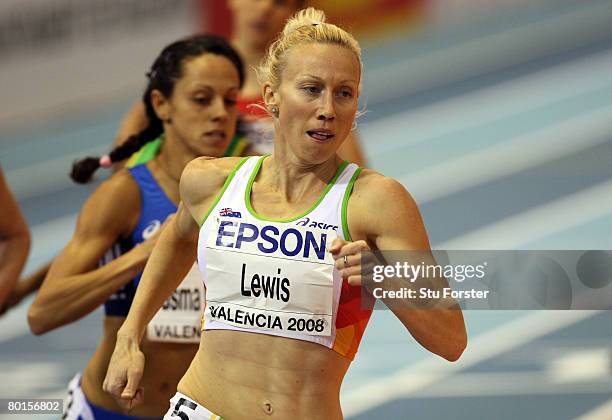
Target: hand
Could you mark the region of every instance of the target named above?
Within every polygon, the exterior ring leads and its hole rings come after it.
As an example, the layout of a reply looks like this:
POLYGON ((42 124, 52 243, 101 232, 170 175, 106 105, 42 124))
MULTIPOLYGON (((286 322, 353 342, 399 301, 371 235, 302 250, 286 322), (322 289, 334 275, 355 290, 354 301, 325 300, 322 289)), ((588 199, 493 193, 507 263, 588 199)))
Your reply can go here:
POLYGON ((144 387, 138 387, 144 371, 145 359, 144 354, 140 351, 137 339, 123 338, 118 333, 117 342, 109 364, 106 377, 103 384, 103 390, 112 395, 120 406, 129 412, 135 407, 144 402, 144 387))
POLYGON ((367 243, 363 240, 352 242, 348 242, 337 237, 333 242, 329 250, 332 254, 335 261, 335 267, 351 286, 362 285, 362 252, 371 250, 367 243))
POLYGON ((0 303, 0 316, 4 315, 8 310, 14 307, 19 304, 25 295, 19 286, 19 282, 7 297, 4 303, 0 303))

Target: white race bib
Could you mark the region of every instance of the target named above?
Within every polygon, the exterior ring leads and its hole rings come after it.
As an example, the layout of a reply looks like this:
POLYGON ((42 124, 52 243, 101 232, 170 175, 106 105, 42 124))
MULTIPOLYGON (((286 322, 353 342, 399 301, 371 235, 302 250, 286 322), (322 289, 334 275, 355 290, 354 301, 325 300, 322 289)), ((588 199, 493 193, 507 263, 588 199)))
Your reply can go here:
POLYGON ((147 337, 151 341, 190 343, 199 343, 201 334, 201 309, 205 300, 205 293, 202 278, 196 263, 194 264, 185 278, 179 286, 166 301, 150 322, 147 328, 147 337))
POLYGON ((263 221, 246 221, 232 217, 217 217, 213 222, 206 246, 207 260, 207 297, 204 315, 206 321, 213 320, 248 329, 270 330, 311 335, 327 336, 331 335, 333 303, 333 259, 328 250, 336 234, 325 230, 288 224, 263 221))

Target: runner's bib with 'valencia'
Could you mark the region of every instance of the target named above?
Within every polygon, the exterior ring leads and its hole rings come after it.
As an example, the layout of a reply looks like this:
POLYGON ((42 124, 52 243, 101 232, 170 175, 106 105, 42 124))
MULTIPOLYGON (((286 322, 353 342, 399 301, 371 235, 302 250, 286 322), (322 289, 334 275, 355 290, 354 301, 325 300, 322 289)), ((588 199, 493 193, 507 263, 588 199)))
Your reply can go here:
POLYGON ((205 321, 218 321, 239 327, 284 332, 291 331, 314 335, 331 336, 333 304, 333 259, 327 250, 336 236, 335 232, 316 228, 257 220, 245 221, 232 217, 214 217, 205 250, 208 261, 215 261, 207 266, 207 285, 208 291, 205 321))
POLYGON ((151 341, 186 343, 199 343, 201 334, 202 309, 205 301, 205 294, 201 275, 195 263, 184 279, 155 315, 148 325, 147 330, 147 338, 151 341))

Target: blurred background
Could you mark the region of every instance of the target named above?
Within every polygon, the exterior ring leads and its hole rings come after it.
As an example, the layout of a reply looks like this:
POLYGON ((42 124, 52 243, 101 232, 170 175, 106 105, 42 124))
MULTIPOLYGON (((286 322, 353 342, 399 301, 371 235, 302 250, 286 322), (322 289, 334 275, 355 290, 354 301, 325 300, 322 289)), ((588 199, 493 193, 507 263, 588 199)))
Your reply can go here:
MULTIPOLYGON (((309 2, 324 9, 333 20, 356 32, 364 50, 365 75, 361 105, 368 111, 359 121, 359 132, 369 166, 400 180, 418 202, 434 249, 612 249, 612 0, 321 0, 309 2)), ((98 182, 76 187, 67 176, 72 160, 83 155, 105 153, 112 142, 123 114, 143 92, 144 73, 163 46, 178 37, 200 31, 230 32, 228 13, 222 0, 1 0, 0 5, 0 163, 32 230, 33 245, 25 273, 50 260, 70 238, 79 208, 98 182)), ((465 315, 471 343, 460 361, 450 365, 421 349, 387 310, 375 312, 342 389, 343 408, 348 419, 507 419, 580 420, 612 419, 612 317, 608 311, 467 311, 465 315)), ((0 318, 0 398, 62 398, 67 381, 85 365, 101 334, 101 312, 41 337, 32 337, 25 321, 29 300, 0 318)))

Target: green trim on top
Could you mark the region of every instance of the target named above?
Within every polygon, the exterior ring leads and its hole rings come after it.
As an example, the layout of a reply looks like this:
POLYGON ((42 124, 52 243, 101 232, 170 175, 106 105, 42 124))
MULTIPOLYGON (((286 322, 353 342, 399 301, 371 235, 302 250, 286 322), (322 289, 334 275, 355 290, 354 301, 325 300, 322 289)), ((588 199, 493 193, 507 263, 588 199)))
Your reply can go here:
POLYGON ((201 223, 199 225, 200 228, 203 225, 210 214, 220 200, 236 173, 240 168, 250 157, 243 157, 240 161, 234 168, 228 176, 225 181, 221 189, 218 193, 213 203, 208 210, 202 219, 201 223))
POLYGON ((349 163, 347 160, 343 161, 337 170, 335 174, 319 197, 308 210, 301 214, 284 220, 276 220, 265 218, 257 214, 251 205, 250 197, 253 183, 266 156, 262 156, 258 161, 248 182, 247 187, 245 190, 245 203, 247 208, 251 215, 260 220, 265 221, 283 223, 291 222, 299 219, 309 214, 317 207, 327 194, 349 163))
POLYGON ((355 181, 356 181, 363 168, 358 168, 353 175, 350 180, 345 191, 342 203, 341 213, 342 227, 344 236, 347 240, 352 242, 352 238, 348 229, 347 212, 348 201, 353 189, 355 181))
POLYGON ((157 139, 148 142, 144 145, 128 159, 127 167, 132 167, 149 162, 157 156, 161 148, 165 135, 161 134, 157 139))

